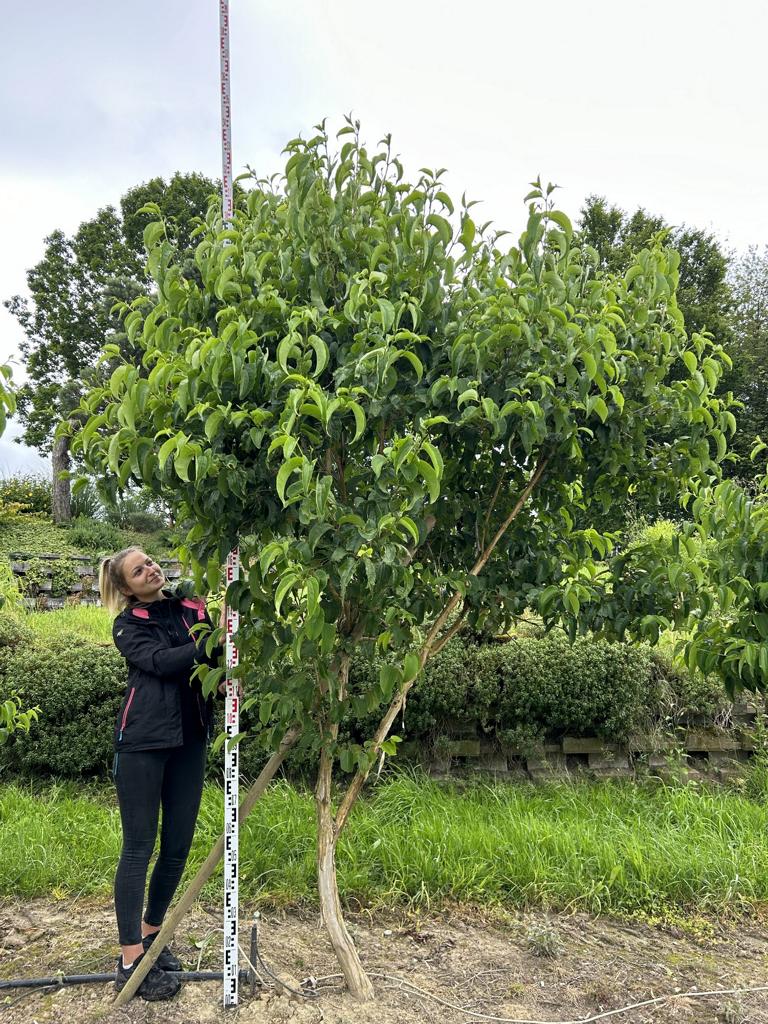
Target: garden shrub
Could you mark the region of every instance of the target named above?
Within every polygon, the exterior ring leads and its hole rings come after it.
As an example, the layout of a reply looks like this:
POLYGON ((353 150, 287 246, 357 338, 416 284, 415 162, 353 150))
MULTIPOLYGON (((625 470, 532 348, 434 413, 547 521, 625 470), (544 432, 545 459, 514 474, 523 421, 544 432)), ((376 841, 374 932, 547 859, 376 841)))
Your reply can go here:
POLYGON ((498 730, 510 730, 521 724, 540 724, 543 732, 550 736, 594 734, 613 742, 624 742, 646 717, 651 677, 649 648, 589 640, 578 640, 571 645, 564 636, 552 634, 538 641, 515 640, 498 648, 485 649, 480 655, 483 671, 498 673, 500 688, 497 717, 491 724, 498 730))
POLYGON ((79 517, 72 520, 69 529, 69 541, 75 547, 89 553, 112 553, 126 546, 124 536, 119 529, 107 522, 85 517, 79 517))
MULTIPOLYGON (((529 751, 545 738, 555 739, 564 735, 598 735, 609 741, 622 742, 633 732, 659 725, 681 724, 695 715, 720 713, 726 697, 712 680, 692 680, 648 647, 579 639, 571 646, 565 637, 551 634, 543 638, 520 637, 506 643, 480 644, 456 637, 429 663, 393 732, 428 749, 447 736, 476 735, 496 740, 502 749, 529 751)), ((2 755, 4 764, 18 772, 70 776, 106 772, 111 762, 113 727, 126 682, 125 662, 111 644, 53 633, 43 639, 13 617, 0 615, 0 701, 16 690, 25 706, 40 706, 40 717, 29 736, 7 744, 2 755)), ((269 757, 255 735, 241 744, 241 774, 253 780, 269 757)), ((358 742, 369 734, 374 715, 348 716, 340 723, 340 742, 358 742)), ((291 751, 285 769, 289 775, 312 775, 317 763, 309 744, 291 751)), ((378 675, 378 666, 353 657, 349 690, 362 693, 378 675)), ((242 714, 243 730, 258 724, 258 707, 242 714)), ((209 778, 220 777, 221 756, 210 757, 209 778)), ((217 701, 217 722, 221 728, 223 701, 217 701)))
POLYGON ((54 553, 66 555, 77 554, 78 550, 71 542, 69 528, 56 526, 49 518, 42 515, 31 514, 15 516, 12 520, 0 523, 0 554, 22 553, 32 555, 43 553, 54 553))
POLYGON ((20 614, 24 611, 23 598, 18 579, 12 569, 10 561, 0 556, 0 604, 1 614, 20 614))
POLYGON ((699 671, 692 673, 684 666, 677 663, 666 651, 654 649, 651 659, 651 667, 654 684, 654 701, 649 710, 649 725, 667 729, 698 722, 713 724, 727 723, 732 711, 732 703, 725 691, 722 681, 716 675, 706 675, 699 671))
POLYGON ((94 483, 88 479, 85 485, 74 491, 71 496, 71 514, 73 521, 83 518, 92 520, 96 519, 100 520, 104 518, 105 510, 94 483))
POLYGON ((0 506, 7 505, 14 505, 19 506, 20 511, 25 513, 51 515, 52 506, 52 482, 48 477, 42 474, 16 474, 0 478, 0 506))
POLYGON ((112 760, 113 728, 123 694, 127 674, 124 661, 113 645, 101 645, 78 638, 74 640, 51 640, 43 646, 38 641, 5 652, 0 663, 0 701, 13 691, 17 692, 25 706, 39 706, 41 714, 28 735, 17 742, 12 740, 3 748, 3 761, 6 766, 22 773, 47 774, 67 776, 104 772, 112 760))
POLYGON ((162 517, 149 512, 141 511, 136 511, 125 514, 121 525, 124 529, 135 532, 145 534, 153 534, 161 532, 165 529, 165 522, 162 517))
MULTIPOLYGON (((30 646, 34 640, 34 634, 21 617, 5 613, 0 613, 0 655, 7 656, 8 652, 23 645, 30 646)), ((0 661, 0 677, 2 677, 4 670, 0 661)))
POLYGON ((68 594, 79 581, 80 577, 76 570, 73 562, 67 558, 61 558, 53 560, 35 559, 28 561, 24 579, 24 586, 28 594, 35 595, 49 579, 51 583, 51 596, 59 597, 68 594))

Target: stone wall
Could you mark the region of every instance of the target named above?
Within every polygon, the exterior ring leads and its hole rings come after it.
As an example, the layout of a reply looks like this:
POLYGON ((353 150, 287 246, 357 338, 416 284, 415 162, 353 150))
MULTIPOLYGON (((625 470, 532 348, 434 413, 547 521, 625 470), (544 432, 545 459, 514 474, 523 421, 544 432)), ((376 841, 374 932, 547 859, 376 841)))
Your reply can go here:
MULTIPOLYGON (((100 558, 89 556, 72 556, 55 553, 30 554, 25 552, 12 552, 9 556, 12 568, 25 591, 31 589, 33 593, 26 593, 25 601, 29 607, 41 610, 57 610, 69 604, 77 603, 99 605, 98 569, 100 558), (53 564, 60 559, 71 562, 80 580, 64 594, 53 594, 51 578, 53 574, 52 570, 48 572, 48 581, 30 588, 24 586, 24 582, 27 571, 32 560, 53 564)), ((159 562, 168 579, 178 579, 182 573, 178 561, 160 558, 159 562)))
POLYGON ((718 729, 684 729, 644 736, 633 736, 626 745, 609 743, 598 737, 564 737, 533 749, 503 748, 492 739, 438 737, 429 751, 414 743, 404 742, 399 749, 403 756, 421 763, 433 774, 440 777, 482 774, 498 777, 527 777, 535 781, 543 781, 576 771, 598 778, 634 777, 644 772, 682 776, 690 780, 728 781, 739 776, 756 749, 755 722, 759 708, 747 703, 735 704, 729 725, 718 729))

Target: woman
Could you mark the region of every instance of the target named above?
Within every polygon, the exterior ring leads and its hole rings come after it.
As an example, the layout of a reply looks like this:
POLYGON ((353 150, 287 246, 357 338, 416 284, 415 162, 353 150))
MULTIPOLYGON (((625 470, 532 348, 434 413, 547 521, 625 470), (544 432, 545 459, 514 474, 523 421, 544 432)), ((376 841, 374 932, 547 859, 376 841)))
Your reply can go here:
MULTIPOLYGON (((203 600, 177 597, 164 589, 165 577, 157 563, 140 549, 132 546, 104 560, 100 568, 101 601, 114 613, 113 640, 129 666, 127 689, 115 726, 113 771, 122 821, 123 845, 115 880, 115 907, 122 955, 117 965, 115 988, 121 991, 157 934, 184 870, 193 835, 201 797, 212 718, 212 701, 203 697, 200 681, 190 678, 197 662, 215 663, 221 654, 219 648, 210 659, 205 656, 204 641, 189 632, 198 621, 211 625, 203 600), (156 838, 161 805, 162 823, 159 855, 150 880, 146 908, 142 917, 146 877, 156 838)), ((183 967, 166 945, 137 991, 145 1000, 171 999, 182 986, 175 973, 183 967)))

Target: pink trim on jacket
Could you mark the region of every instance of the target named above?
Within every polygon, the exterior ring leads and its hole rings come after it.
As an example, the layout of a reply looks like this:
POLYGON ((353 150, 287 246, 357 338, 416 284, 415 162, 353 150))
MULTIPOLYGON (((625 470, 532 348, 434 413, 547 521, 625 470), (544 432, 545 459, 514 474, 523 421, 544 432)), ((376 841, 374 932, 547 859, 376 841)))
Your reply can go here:
POLYGON ((203 621, 205 617, 205 602, 201 599, 196 599, 184 598, 180 600, 183 607, 194 609, 197 613, 198 621, 203 621))

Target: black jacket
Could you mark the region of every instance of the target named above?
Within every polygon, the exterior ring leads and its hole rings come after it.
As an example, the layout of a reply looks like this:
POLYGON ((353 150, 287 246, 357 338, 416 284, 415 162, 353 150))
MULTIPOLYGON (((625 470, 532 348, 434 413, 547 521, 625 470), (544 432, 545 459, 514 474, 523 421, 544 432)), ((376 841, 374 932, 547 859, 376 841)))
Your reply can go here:
POLYGON ((204 642, 190 636, 188 630, 199 621, 212 625, 202 599, 177 597, 163 590, 167 600, 175 603, 172 609, 160 608, 161 602, 132 603, 117 616, 113 625, 113 638, 116 646, 127 662, 128 674, 126 694, 115 723, 114 748, 116 752, 183 746, 181 686, 191 688, 200 718, 201 730, 210 741, 212 729, 213 700, 203 696, 199 679, 189 680, 197 663, 218 664, 223 650, 218 647, 210 659, 205 655, 204 642))

